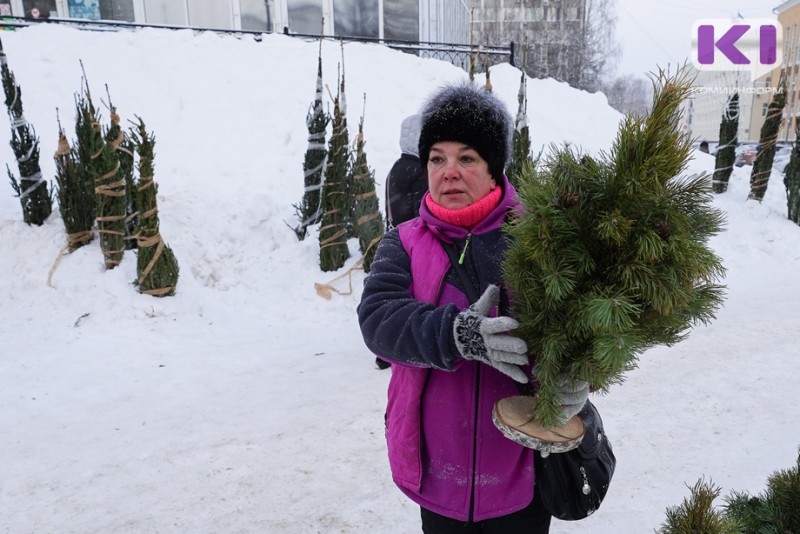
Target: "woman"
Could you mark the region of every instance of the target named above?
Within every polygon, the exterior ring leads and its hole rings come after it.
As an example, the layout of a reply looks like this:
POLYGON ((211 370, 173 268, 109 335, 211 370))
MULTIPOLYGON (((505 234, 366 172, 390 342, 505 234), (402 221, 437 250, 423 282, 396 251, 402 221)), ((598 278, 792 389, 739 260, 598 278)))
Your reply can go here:
MULTIPOLYGON (((500 225, 519 207, 514 189, 502 173, 510 153, 511 119, 502 102, 491 94, 466 84, 444 87, 429 100, 422 113, 419 155, 430 186, 420 206, 420 216, 387 233, 380 243, 357 310, 365 343, 374 354, 393 363, 386 416, 386 434, 393 479, 401 490, 420 506, 424 533, 499 532, 548 533, 550 517, 535 494, 533 452, 507 439, 492 424, 491 411, 497 399, 519 394, 518 383, 527 385, 530 370, 525 341, 506 333, 519 325, 512 318, 500 268, 507 242, 500 225)), ((578 399, 564 411, 576 413, 584 403, 578 399)))

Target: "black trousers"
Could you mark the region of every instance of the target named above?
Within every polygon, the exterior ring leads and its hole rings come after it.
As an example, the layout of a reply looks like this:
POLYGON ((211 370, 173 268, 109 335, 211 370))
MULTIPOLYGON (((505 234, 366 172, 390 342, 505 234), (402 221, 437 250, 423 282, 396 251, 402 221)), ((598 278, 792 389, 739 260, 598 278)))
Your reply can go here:
POLYGON ((422 529, 424 534, 548 534, 551 516, 544 508, 538 495, 535 490, 533 501, 524 509, 507 515, 478 522, 471 521, 465 522, 440 515, 421 507, 422 529))

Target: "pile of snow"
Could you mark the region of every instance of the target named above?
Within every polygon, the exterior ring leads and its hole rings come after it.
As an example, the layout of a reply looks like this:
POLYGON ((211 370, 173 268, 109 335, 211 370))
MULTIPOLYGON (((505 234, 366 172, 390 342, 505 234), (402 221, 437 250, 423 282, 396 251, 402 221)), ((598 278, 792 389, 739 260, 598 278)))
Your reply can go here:
MULTIPOLYGON (((2 34, 10 66, 22 88, 25 113, 41 138, 41 163, 45 176, 53 177, 57 134, 56 111, 73 139, 74 95, 80 88, 82 59, 94 100, 108 121, 106 85, 124 123, 139 115, 156 135, 156 172, 162 233, 182 267, 176 296, 162 300, 137 293, 135 255, 128 253, 119 268, 106 272, 97 241, 64 258, 47 283, 52 265, 67 240, 57 212, 40 228, 25 225, 10 186, 0 196, 0 522, 7 532, 417 532, 419 511, 391 483, 386 457, 382 419, 389 371, 378 371, 360 336, 355 315, 364 273, 358 271, 333 283, 346 294, 322 300, 313 288, 345 272, 358 256, 356 242, 349 243, 354 256, 338 274, 319 271, 317 233, 299 243, 289 226, 296 223, 293 205, 301 200, 306 113, 314 95, 318 43, 273 34, 261 40, 166 30, 91 32, 44 25, 2 34)), ((800 228, 787 221, 783 184, 775 177, 763 203, 746 202, 748 169, 735 169, 730 191, 714 200, 728 215, 728 230, 712 241, 728 269, 728 299, 715 322, 675 347, 649 350, 626 383, 597 400, 618 457, 618 469, 604 506, 590 519, 576 524, 555 523, 551 532, 643 532, 659 526, 666 506, 677 504, 703 474, 727 489, 761 491, 770 472, 792 465, 800 439, 800 414, 793 402, 798 384, 797 305, 800 300, 800 228)), ((364 109, 366 148, 382 199, 384 177, 399 153, 399 125, 440 84, 466 78, 465 72, 445 63, 364 44, 344 44, 348 120, 352 136, 364 109)), ((594 154, 609 148, 621 118, 600 94, 587 94, 551 80, 528 80, 529 116, 533 148, 568 142, 594 154)), ((505 64, 491 69, 493 89, 516 115, 520 71, 505 64)), ((322 43, 324 81, 333 93, 343 57, 339 42, 322 43)), ((8 125, 0 127, 0 160, 13 164, 8 125)), ((698 153, 689 170, 712 171, 714 158, 698 153)))

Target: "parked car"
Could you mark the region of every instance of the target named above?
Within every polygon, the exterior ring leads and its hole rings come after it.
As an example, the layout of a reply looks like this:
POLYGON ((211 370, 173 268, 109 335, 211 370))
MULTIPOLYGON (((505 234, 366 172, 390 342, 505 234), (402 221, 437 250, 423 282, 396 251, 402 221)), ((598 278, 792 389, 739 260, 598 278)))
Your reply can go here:
POLYGON ((783 146, 777 148, 773 161, 772 169, 779 172, 784 173, 787 166, 789 162, 792 150, 792 146, 783 146))
POLYGON ((743 143, 735 148, 735 159, 734 163, 736 167, 741 167, 745 165, 752 165, 755 158, 758 152, 758 145, 755 143, 743 143))
POLYGON ((715 155, 717 150, 718 142, 714 141, 694 141, 691 146, 694 150, 698 151, 702 151, 701 148, 702 143, 706 143, 707 152, 711 155, 715 155))

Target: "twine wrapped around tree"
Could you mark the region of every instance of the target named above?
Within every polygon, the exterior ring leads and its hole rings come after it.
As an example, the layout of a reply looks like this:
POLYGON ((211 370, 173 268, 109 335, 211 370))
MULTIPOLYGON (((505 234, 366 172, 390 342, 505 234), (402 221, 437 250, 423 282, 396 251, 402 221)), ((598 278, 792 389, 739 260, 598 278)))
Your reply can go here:
POLYGON ((518 100, 519 106, 512 138, 512 154, 511 160, 506 170, 506 174, 512 185, 516 188, 519 186, 519 175, 523 172, 523 168, 527 165, 533 165, 533 160, 531 157, 531 142, 530 138, 527 114, 527 77, 524 70, 521 70, 521 74, 520 87, 518 93, 518 100))
POLYGON ((59 121, 59 138, 57 151, 54 156, 56 168, 56 180, 59 203, 59 209, 67 235, 69 252, 73 251, 92 241, 93 237, 94 213, 94 194, 91 188, 91 184, 86 181, 86 175, 78 172, 76 160, 77 154, 75 149, 71 148, 59 121))
POLYGON ((720 126, 719 143, 715 159, 715 169, 712 184, 715 193, 723 193, 727 191, 729 179, 732 172, 735 161, 735 149, 738 143, 739 105, 739 95, 737 91, 727 99, 720 126))
POLYGON ((353 186, 355 226, 355 233, 359 240, 360 250, 364 258, 363 264, 365 272, 369 272, 378 244, 386 229, 381 215, 375 188, 374 171, 369 168, 366 153, 364 149, 365 144, 363 130, 364 117, 362 113, 358 133, 356 147, 356 160, 353 167, 353 186))
POLYGON ((106 269, 112 269, 120 263, 124 255, 126 236, 127 204, 126 181, 120 170, 121 166, 117 150, 123 140, 124 136, 119 126, 115 108, 109 103, 112 119, 111 126, 106 130, 105 141, 98 156, 94 161, 99 174, 95 181, 95 192, 97 196, 97 221, 101 247, 105 260, 106 269))
POLYGON ((716 284, 725 272, 720 260, 707 245, 708 239, 721 230, 725 215, 711 206, 711 187, 709 175, 682 176, 692 148, 679 128, 680 108, 692 85, 681 72, 669 79, 662 71, 654 82, 655 94, 652 110, 646 116, 628 115, 621 126, 611 152, 599 160, 574 153, 569 147, 553 152, 540 170, 531 168, 523 178, 519 196, 525 212, 505 225, 511 241, 502 269, 513 298, 514 317, 521 323, 516 333, 526 340, 535 360, 534 376, 539 385, 533 417, 545 428, 555 427, 560 413, 559 388, 562 379, 587 382, 598 391, 622 381, 624 373, 634 368, 639 354, 654 345, 679 343, 693 324, 710 322, 723 298, 723 286, 716 284))
POLYGON ((314 101, 307 115, 306 124, 308 131, 308 144, 303 165, 304 175, 304 193, 301 205, 295 206, 300 223, 294 230, 300 240, 305 238, 307 228, 320 222, 322 213, 321 192, 323 185, 325 168, 327 160, 326 131, 330 118, 323 108, 323 91, 321 47, 320 43, 320 54, 318 58, 318 67, 315 97, 314 101))
POLYGON ((355 205, 353 175, 351 168, 351 158, 348 127, 347 120, 347 106, 345 84, 345 72, 343 39, 340 38, 340 46, 342 59, 341 68, 341 77, 339 83, 339 91, 338 95, 341 126, 341 133, 342 139, 345 144, 345 152, 342 156, 346 161, 346 169, 341 190, 344 194, 342 201, 342 206, 346 236, 347 238, 356 237, 355 220, 355 205))
POLYGON ((110 124, 105 135, 105 140, 115 151, 120 165, 119 170, 119 176, 124 180, 125 188, 125 209, 126 213, 125 226, 124 248, 128 250, 136 248, 136 241, 137 211, 135 203, 134 178, 134 147, 129 135, 121 129, 120 118, 111 102, 110 96, 106 85, 110 114, 110 124))
POLYGON ((138 167, 139 175, 136 191, 136 205, 140 208, 137 238, 137 283, 140 293, 160 297, 174 295, 179 274, 179 266, 176 258, 170 247, 166 245, 160 233, 157 200, 157 187, 154 181, 154 152, 155 136, 147 132, 143 120, 138 118, 137 132, 132 132, 131 137, 139 157, 138 167))
POLYGON ((42 225, 52 211, 52 194, 42 173, 39 163, 39 140, 34 129, 23 115, 22 92, 7 64, 7 58, 0 43, 0 71, 12 133, 10 144, 16 158, 20 177, 18 182, 8 165, 7 171, 12 187, 20 200, 24 222, 28 224, 42 225))
POLYGON ((767 190, 772 170, 778 134, 783 121, 783 113, 787 100, 786 74, 784 70, 781 74, 777 90, 768 106, 767 116, 760 133, 759 150, 753 162, 750 180, 751 189, 748 198, 761 202, 767 190))
MULTIPOLYGON (((784 175, 784 183, 787 195, 787 217, 796 224, 800 225, 800 143, 795 142, 791 152, 789 163, 786 167, 784 175)), ((800 136, 800 122, 795 125, 795 140, 800 136)))
POLYGON ((324 186, 322 192, 322 202, 323 212, 319 234, 320 250, 320 266, 323 271, 335 271, 342 267, 349 256, 349 250, 347 246, 347 231, 346 224, 349 217, 352 204, 348 199, 346 185, 349 174, 349 148, 348 137, 345 120, 340 107, 339 94, 334 99, 334 109, 332 133, 329 144, 324 186))

